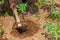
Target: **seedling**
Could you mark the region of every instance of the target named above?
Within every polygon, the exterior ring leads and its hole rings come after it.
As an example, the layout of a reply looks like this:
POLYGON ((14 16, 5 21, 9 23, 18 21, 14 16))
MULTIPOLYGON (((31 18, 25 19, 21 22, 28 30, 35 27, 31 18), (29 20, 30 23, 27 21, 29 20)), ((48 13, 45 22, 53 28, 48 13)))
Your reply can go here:
POLYGON ((24 13, 26 9, 27 5, 27 3, 23 3, 16 6, 16 7, 18 10, 18 12, 22 13, 22 17, 24 20, 24 13))
POLYGON ((29 19, 26 21, 31 22, 33 21, 29 19))
POLYGON ((2 11, 1 13, 0 11, 0 16, 4 16, 5 12, 6 11, 2 11))
POLYGON ((50 11, 52 13, 56 13, 57 11, 57 9, 53 6, 51 6, 50 11))
POLYGON ((25 9, 26 11, 27 3, 21 3, 23 4, 16 5, 16 7, 18 10, 18 12, 23 13, 24 13, 25 9))
POLYGON ((40 6, 44 5, 43 4, 43 2, 48 2, 50 0, 41 0, 35 5, 40 6))
POLYGON ((52 4, 50 8, 50 13, 48 17, 48 18, 52 18, 53 20, 56 19, 60 20, 60 13, 58 9, 56 9, 56 6, 55 8, 53 2, 54 4, 54 0, 52 0, 52 4))
POLYGON ((41 16, 37 13, 35 13, 35 17, 41 18, 39 17, 41 16))
POLYGON ((42 2, 48 2, 50 0, 42 0, 42 2))
POLYGON ((9 3, 7 3, 7 0, 1 0, 5 2, 2 4, 0 4, 0 16, 4 16, 7 11, 7 14, 10 14, 8 15, 13 16, 13 12, 12 11, 9 7, 9 3))
POLYGON ((8 8, 6 8, 6 13, 8 13, 8 15, 13 16, 14 16, 13 12, 11 12, 13 11, 8 8))
POLYGON ((53 39, 55 35, 56 36, 56 40, 58 39, 58 34, 59 36, 58 32, 59 33, 58 31, 60 30, 60 26, 53 26, 53 24, 51 23, 47 23, 43 25, 44 30, 47 26, 48 30, 48 32, 52 32, 51 35, 51 36, 53 39))
POLYGON ((40 1, 37 3, 36 4, 38 7, 43 5, 43 3, 44 2, 40 1))
POLYGON ((52 23, 47 23, 43 25, 44 30, 47 26, 48 29, 48 32, 51 31, 52 27, 53 27, 52 23))
POLYGON ((0 36, 1 36, 3 31, 1 27, 0 28, 0 36))
POLYGON ((58 10, 53 6, 52 5, 50 9, 50 13, 48 17, 48 18, 52 18, 53 20, 56 19, 60 20, 60 11, 58 10))

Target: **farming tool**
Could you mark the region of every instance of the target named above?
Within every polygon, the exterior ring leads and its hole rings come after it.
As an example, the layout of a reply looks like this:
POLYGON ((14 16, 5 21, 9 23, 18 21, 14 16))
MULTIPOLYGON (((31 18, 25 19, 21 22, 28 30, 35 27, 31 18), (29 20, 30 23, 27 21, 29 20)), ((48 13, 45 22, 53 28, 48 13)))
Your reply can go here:
POLYGON ((17 26, 16 29, 19 29, 17 30, 21 32, 19 33, 25 32, 27 30, 25 28, 27 27, 26 23, 25 25, 22 25, 18 16, 18 11, 17 13, 16 5, 14 1, 15 0, 9 0, 10 9, 13 11, 16 21, 17 26))

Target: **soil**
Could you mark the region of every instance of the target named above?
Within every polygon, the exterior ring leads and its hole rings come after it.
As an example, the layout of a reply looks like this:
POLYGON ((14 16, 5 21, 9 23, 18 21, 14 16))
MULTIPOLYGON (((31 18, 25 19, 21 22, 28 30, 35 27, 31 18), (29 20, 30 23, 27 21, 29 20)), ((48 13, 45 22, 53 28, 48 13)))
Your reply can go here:
MULTIPOLYGON (((12 31, 13 36, 20 37, 20 38, 24 38, 30 36, 31 36, 39 31, 39 25, 38 25, 33 22, 26 21, 22 21, 22 24, 25 23, 27 24, 27 27, 22 30, 20 28, 20 30, 13 28, 12 31), (27 31, 24 31, 25 30, 27 31)), ((24 24, 23 28, 25 26, 24 24)))
MULTIPOLYGON (((33 15, 32 14, 28 12, 26 13, 25 17, 24 17, 25 19, 22 19, 22 16, 21 15, 19 15, 19 18, 20 18, 22 25, 24 25, 23 27, 24 29, 23 30, 19 28, 17 28, 15 20, 13 16, 9 16, 7 13, 4 16, 0 16, 0 25, 3 28, 4 34, 0 37, 0 40, 55 40, 55 38, 53 39, 51 38, 51 33, 50 32, 47 32, 47 29, 43 29, 43 26, 46 22, 53 22, 53 23, 56 23, 56 20, 54 20, 53 21, 51 19, 46 19, 46 16, 48 16, 49 13, 47 10, 45 10, 42 8, 42 9, 39 9, 38 13, 39 13, 40 18, 37 17, 35 17, 35 14, 33 13, 33 15), (25 25, 24 24, 27 24, 27 27, 26 28, 24 28, 25 25), (26 30, 24 31, 24 30, 26 30), (21 32, 23 32, 21 33, 21 32), (21 31, 22 30, 22 31, 21 31)), ((55 6, 58 6, 58 9, 60 9, 60 8, 58 4, 60 4, 60 2, 55 0, 54 0, 55 2, 54 3, 57 3, 57 4, 55 4, 55 6)), ((58 40, 60 40, 60 34, 59 34, 59 37, 58 40)), ((45 7, 47 7, 46 5, 45 7)), ((49 3, 48 3, 49 4, 49 3)), ((43 7, 44 7, 44 6, 43 7)), ((47 8, 48 9, 48 8, 47 8)))
POLYGON ((9 39, 5 38, 0 37, 0 40, 7 40, 9 39))
MULTIPOLYGON (((42 29, 41 25, 42 27, 41 22, 43 25, 43 19, 42 22, 39 18, 35 17, 36 16, 29 13, 25 16, 25 21, 24 19, 23 21, 21 16, 19 16, 22 24, 25 23, 28 25, 26 28, 27 31, 23 32, 23 34, 19 33, 18 30, 17 30, 13 27, 15 27, 15 20, 13 16, 5 15, 6 16, 1 16, 0 19, 0 23, 4 31, 4 34, 2 36, 3 38, 7 38, 9 40, 39 40, 39 39, 43 40, 44 39, 45 40, 46 38, 45 37, 41 35, 41 31, 45 32, 44 31, 43 29, 42 31, 42 29), (35 18, 36 18, 36 19, 35 20, 35 18), (34 19, 34 20, 33 21, 33 19, 34 19), (28 21, 29 20, 31 21, 28 21), (41 21, 38 21, 39 20, 41 21), (40 35, 40 36, 39 37, 39 35, 40 35), (42 38, 41 39, 41 37, 42 37, 42 38)), ((43 18, 43 17, 42 16, 42 18, 43 18)), ((44 22, 45 22, 45 21, 44 20, 44 22)))

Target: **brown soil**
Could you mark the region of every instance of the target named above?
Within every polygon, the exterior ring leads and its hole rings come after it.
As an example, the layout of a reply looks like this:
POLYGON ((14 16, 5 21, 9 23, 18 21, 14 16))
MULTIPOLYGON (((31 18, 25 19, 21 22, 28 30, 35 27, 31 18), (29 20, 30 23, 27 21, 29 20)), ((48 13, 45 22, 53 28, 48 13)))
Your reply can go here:
POLYGON ((0 37, 0 40, 7 40, 9 39, 5 38, 0 37))
MULTIPOLYGON (((50 36, 50 32, 47 32, 47 29, 43 29, 43 25, 47 22, 51 22, 55 23, 57 21, 55 20, 52 21, 51 19, 47 19, 44 17, 48 16, 49 12, 45 11, 47 10, 43 11, 42 9, 39 9, 39 12, 38 12, 40 16, 40 18, 35 17, 34 13, 33 15, 29 13, 25 16, 25 20, 22 20, 22 18, 20 14, 19 17, 21 21, 22 24, 26 23, 28 26, 24 29, 26 29, 26 31, 22 33, 22 34, 18 32, 19 31, 15 29, 16 25, 15 20, 13 16, 6 15, 4 16, 0 16, 0 25, 2 26, 4 33, 2 36, 1 38, 0 36, 0 40, 8 40, 6 39, 11 40, 54 40, 56 39, 52 39, 50 36), (31 20, 31 22, 27 21, 30 20, 31 20)), ((60 5, 56 5, 59 4, 60 4, 60 2, 55 0, 54 0, 55 2, 53 3, 58 3, 56 4, 55 5, 55 6, 59 6, 60 5)), ((59 39, 57 40, 60 40, 60 33, 59 35, 59 39)), ((58 8, 59 10, 60 8, 60 7, 58 8)), ((51 1, 52 0, 50 0, 50 1, 51 1)))
MULTIPOLYGON (((39 25, 37 25, 37 24, 33 22, 28 22, 27 20, 25 21, 20 22, 23 24, 24 23, 28 24, 27 25, 26 29, 25 27, 26 31, 24 32, 22 33, 24 34, 19 33, 17 29, 12 29, 12 32, 13 36, 19 37, 20 38, 24 38, 30 36, 31 36, 39 31, 39 25)), ((24 24, 24 26, 25 26, 25 25, 24 24)), ((24 30, 24 29, 23 28, 23 30, 24 30)))

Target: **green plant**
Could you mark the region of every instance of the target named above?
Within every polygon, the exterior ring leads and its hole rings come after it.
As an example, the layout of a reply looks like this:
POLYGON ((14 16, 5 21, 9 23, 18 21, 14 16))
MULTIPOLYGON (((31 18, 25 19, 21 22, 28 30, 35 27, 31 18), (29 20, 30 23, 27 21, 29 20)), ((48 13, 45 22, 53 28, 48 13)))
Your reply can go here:
POLYGON ((4 16, 5 12, 6 11, 2 11, 1 13, 0 11, 0 16, 4 16))
POLYGON ((41 16, 37 13, 35 13, 35 17, 41 18, 39 17, 41 16))
POLYGON ((0 12, 0 16, 4 16, 5 14, 6 13, 11 16, 14 16, 13 12, 11 12, 13 11, 8 8, 4 9, 6 10, 0 12))
POLYGON ((50 0, 52 1, 52 4, 50 8, 50 15, 49 13, 48 18, 50 18, 54 20, 55 18, 58 22, 60 19, 60 12, 54 5, 54 0, 50 0))
POLYGON ((26 21, 31 22, 33 21, 29 19, 26 21))
POLYGON ((52 23, 47 23, 43 25, 44 30, 47 26, 48 29, 48 32, 51 31, 52 27, 53 27, 52 23))
POLYGON ((60 31, 60 26, 56 25, 58 26, 53 26, 53 24, 51 23, 47 23, 43 25, 44 30, 47 26, 48 30, 48 32, 52 32, 51 36, 53 39, 55 35, 56 36, 56 40, 57 40, 58 36, 59 31, 58 33, 59 29, 60 31))
POLYGON ((50 8, 50 15, 49 13, 48 18, 50 18, 55 19, 56 17, 57 9, 52 5, 50 8))
POLYGON ((0 0, 0 5, 4 3, 4 0, 0 0))
POLYGON ((1 36, 3 31, 1 27, 0 26, 0 34, 1 36))
POLYGON ((37 3, 35 4, 38 6, 42 6, 43 4, 43 2, 48 2, 50 0, 41 0, 37 3))
POLYGON ((26 11, 27 3, 21 3, 23 4, 16 5, 16 7, 18 10, 18 12, 23 13, 24 13, 25 9, 26 11))
POLYGON ((11 16, 14 16, 13 12, 11 12, 13 11, 8 8, 6 10, 6 13, 11 16))
POLYGON ((57 11, 57 9, 53 6, 50 7, 50 12, 52 13, 56 13, 57 11))
POLYGON ((60 11, 57 9, 52 5, 50 8, 50 15, 49 13, 48 18, 52 18, 53 20, 56 19, 60 20, 60 11))
POLYGON ((43 4, 42 0, 41 2, 40 0, 39 2, 35 4, 38 6, 42 6, 43 4))
POLYGON ((16 5, 16 7, 18 11, 19 15, 21 12, 22 16, 22 19, 24 19, 24 13, 26 9, 27 5, 27 3, 21 3, 23 4, 16 5))
POLYGON ((50 0, 42 0, 42 2, 48 2, 50 0))
POLYGON ((4 3, 0 4, 0 16, 4 16, 7 11, 7 14, 10 14, 8 15, 13 16, 14 15, 12 11, 9 6, 9 2, 8 4, 7 0, 0 0, 1 1, 5 2, 4 3))
POLYGON ((53 20, 56 19, 60 20, 60 13, 58 9, 57 10, 55 6, 54 8, 54 0, 52 0, 52 4, 50 8, 50 13, 48 17, 48 18, 52 18, 53 20))

